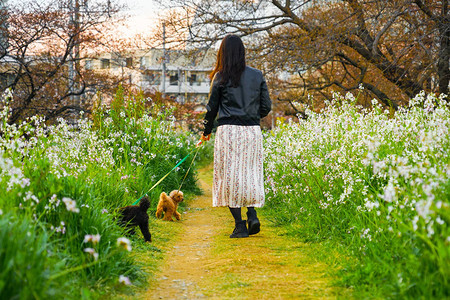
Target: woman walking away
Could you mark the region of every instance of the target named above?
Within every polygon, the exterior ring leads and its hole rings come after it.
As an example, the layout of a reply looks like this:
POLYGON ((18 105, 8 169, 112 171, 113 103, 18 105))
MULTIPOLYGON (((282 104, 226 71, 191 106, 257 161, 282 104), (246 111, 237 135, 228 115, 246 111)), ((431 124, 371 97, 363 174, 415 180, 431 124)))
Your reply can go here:
POLYGON ((263 156, 262 135, 260 125, 260 119, 268 115, 271 109, 271 103, 266 82, 261 71, 247 66, 245 62, 245 49, 240 37, 230 34, 223 39, 218 52, 216 65, 210 76, 212 80, 203 133, 201 139, 205 141, 209 141, 214 121, 218 113, 218 128, 216 134, 214 149, 213 202, 213 207, 228 206, 235 221, 235 229, 229 238, 238 238, 247 237, 260 231, 260 224, 254 207, 262 207, 265 201, 263 175, 263 156), (247 207, 247 222, 241 218, 241 207, 247 207))

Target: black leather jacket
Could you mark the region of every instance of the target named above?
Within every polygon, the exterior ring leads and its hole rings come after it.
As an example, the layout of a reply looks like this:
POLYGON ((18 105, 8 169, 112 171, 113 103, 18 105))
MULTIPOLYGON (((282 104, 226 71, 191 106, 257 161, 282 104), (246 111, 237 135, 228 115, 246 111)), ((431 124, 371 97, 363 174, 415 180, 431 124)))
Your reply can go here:
POLYGON ((231 125, 260 126, 260 119, 268 115, 271 110, 271 102, 266 82, 261 71, 250 67, 246 67, 241 76, 239 86, 235 88, 231 86, 230 82, 225 85, 220 85, 220 75, 217 73, 213 79, 211 86, 205 121, 204 135, 210 134, 213 127, 214 120, 218 113, 218 126, 227 124, 231 125))

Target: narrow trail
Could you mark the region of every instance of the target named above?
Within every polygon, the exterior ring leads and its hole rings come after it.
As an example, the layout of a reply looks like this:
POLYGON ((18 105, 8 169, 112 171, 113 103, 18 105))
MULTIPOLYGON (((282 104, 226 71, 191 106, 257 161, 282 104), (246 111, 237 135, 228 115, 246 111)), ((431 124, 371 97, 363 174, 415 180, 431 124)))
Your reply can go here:
POLYGON ((230 239, 229 235, 233 229, 234 222, 227 208, 211 208, 211 197, 212 173, 211 167, 199 171, 199 178, 204 194, 190 202, 187 210, 182 216, 182 221, 173 225, 181 227, 181 232, 174 242, 166 247, 164 260, 159 274, 149 282, 149 289, 133 298, 138 299, 314 299, 336 299, 336 293, 325 276, 326 266, 317 262, 311 257, 308 245, 277 235, 276 228, 269 226, 262 217, 261 233, 242 239, 230 239))

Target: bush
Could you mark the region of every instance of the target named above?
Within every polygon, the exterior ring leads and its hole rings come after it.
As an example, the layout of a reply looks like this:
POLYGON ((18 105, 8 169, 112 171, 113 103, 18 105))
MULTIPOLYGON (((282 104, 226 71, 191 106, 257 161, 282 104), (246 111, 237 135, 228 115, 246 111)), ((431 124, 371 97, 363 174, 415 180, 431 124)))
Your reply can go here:
MULTIPOLYGON (((126 276, 133 283, 145 282, 144 274, 129 251, 128 245, 118 242, 125 232, 115 222, 115 209, 133 203, 189 153, 193 154, 197 137, 176 130, 169 111, 151 116, 142 103, 147 100, 138 95, 124 99, 123 92, 120 88, 110 111, 97 103, 94 115, 95 124, 82 116, 75 127, 60 119, 56 125, 46 126, 38 116, 18 125, 8 125, 6 121, 9 113, 7 98, 3 98, 0 127, 0 224, 6 224, 1 229, 0 269, 8 270, 0 274, 0 298, 10 299, 16 297, 21 299, 40 298, 54 295, 65 298, 96 297, 121 286, 119 279, 127 284, 126 276)), ((178 189, 193 159, 192 155, 174 171, 156 188, 149 194, 152 201, 151 210, 155 210, 160 192, 178 189)), ((199 193, 194 165, 186 177, 182 190, 188 194, 199 193)))
POLYGON ((355 100, 350 93, 344 98, 336 94, 334 101, 321 113, 308 112, 308 120, 297 123, 281 124, 266 137, 266 181, 268 212, 278 223, 288 225, 306 241, 327 241, 345 253, 340 270, 344 284, 357 287, 361 291, 369 287, 371 292, 385 297, 442 298, 449 296, 450 260, 450 233, 447 225, 450 219, 449 207, 450 163, 450 108, 444 97, 439 98, 422 93, 410 101, 410 106, 399 110, 394 117, 375 103, 372 110, 354 106, 355 100))

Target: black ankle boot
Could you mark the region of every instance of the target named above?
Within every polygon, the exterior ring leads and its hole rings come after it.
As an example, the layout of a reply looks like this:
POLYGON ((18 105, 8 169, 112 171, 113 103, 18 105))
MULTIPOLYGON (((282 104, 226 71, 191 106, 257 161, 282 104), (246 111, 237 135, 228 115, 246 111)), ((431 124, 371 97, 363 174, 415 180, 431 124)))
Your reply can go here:
POLYGON ((251 235, 256 234, 260 232, 260 222, 258 218, 257 217, 256 212, 254 209, 251 211, 247 211, 247 213, 248 221, 247 219, 248 225, 248 229, 249 235, 251 235))
POLYGON ((248 237, 249 235, 246 224, 246 221, 244 220, 240 221, 235 223, 235 227, 233 232, 230 236, 230 238, 241 238, 248 237))

